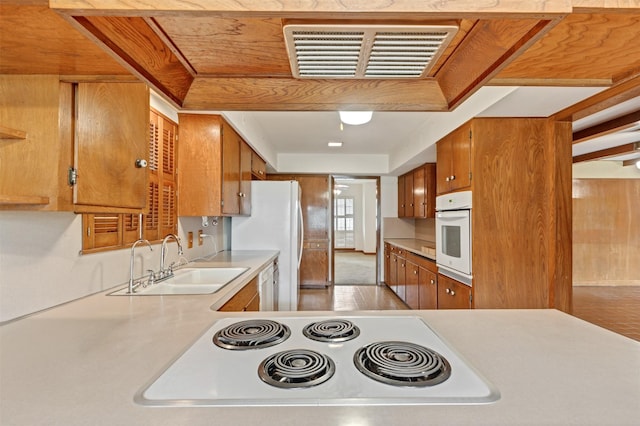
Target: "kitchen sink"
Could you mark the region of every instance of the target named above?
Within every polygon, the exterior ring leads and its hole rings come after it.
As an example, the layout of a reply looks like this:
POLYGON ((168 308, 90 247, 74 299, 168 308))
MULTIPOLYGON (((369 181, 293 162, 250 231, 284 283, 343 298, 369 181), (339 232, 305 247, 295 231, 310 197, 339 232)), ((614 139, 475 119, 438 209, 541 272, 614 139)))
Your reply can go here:
POLYGON ((175 271, 173 277, 146 287, 139 286, 133 294, 127 293, 127 287, 109 294, 110 295, 127 295, 131 296, 136 295, 142 296, 151 295, 185 295, 212 294, 218 291, 250 268, 244 267, 212 267, 210 268, 184 268, 175 271))

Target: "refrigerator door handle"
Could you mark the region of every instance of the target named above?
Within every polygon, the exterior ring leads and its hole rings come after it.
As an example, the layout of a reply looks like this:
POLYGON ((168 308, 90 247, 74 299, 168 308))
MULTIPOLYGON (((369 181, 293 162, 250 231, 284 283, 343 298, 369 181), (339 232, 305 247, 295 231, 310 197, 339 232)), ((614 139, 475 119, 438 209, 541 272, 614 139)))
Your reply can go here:
POLYGON ((299 233, 298 262, 298 269, 300 268, 303 250, 304 233, 304 229, 303 214, 300 201, 297 202, 297 206, 299 221, 299 230, 298 235, 299 233))

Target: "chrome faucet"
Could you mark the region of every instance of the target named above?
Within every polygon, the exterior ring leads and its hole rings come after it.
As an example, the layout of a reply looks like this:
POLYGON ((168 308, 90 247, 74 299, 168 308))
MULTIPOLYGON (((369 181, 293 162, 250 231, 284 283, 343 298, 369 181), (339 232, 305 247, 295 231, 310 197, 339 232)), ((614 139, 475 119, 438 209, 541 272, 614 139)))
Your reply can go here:
POLYGON ((141 283, 134 284, 133 272, 134 266, 134 262, 135 256, 134 258, 135 247, 140 243, 146 243, 149 247, 151 252, 153 251, 152 247, 149 241, 145 239, 138 239, 132 244, 130 258, 130 275, 127 293, 132 294, 136 287, 141 283))
POLYGON ((165 262, 167 247, 167 243, 169 239, 173 238, 176 242, 178 246, 178 255, 183 255, 183 249, 179 237, 171 233, 166 235, 162 241, 161 249, 160 262, 160 270, 156 282, 173 276, 173 263, 169 267, 165 269, 165 262))

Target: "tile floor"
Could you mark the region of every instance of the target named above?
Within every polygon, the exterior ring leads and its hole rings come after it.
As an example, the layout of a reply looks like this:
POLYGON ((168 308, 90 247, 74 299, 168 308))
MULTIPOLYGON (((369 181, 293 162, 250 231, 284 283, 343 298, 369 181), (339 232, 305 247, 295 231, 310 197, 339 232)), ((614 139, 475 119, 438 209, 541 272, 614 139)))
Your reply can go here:
MULTIPOLYGON (((581 287, 574 287, 573 298, 573 315, 587 321, 631 338, 640 341, 640 286, 622 287, 599 286, 595 287, 581 287)), ((300 293, 299 309, 307 311, 322 310, 342 311, 363 310, 403 310, 408 308, 394 293, 385 286, 357 285, 341 285, 322 289, 302 289, 300 293)))

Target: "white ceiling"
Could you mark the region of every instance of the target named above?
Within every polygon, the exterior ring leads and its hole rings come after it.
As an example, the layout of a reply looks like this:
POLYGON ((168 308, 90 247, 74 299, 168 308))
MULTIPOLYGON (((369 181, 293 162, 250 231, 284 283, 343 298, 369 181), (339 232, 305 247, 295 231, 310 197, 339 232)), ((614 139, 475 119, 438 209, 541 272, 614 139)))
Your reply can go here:
MULTIPOLYGON (((343 154, 370 155, 386 155, 392 158, 418 138, 420 146, 413 147, 414 153, 407 156, 421 156, 420 161, 435 161, 435 151, 432 146, 442 136, 472 117, 547 117, 601 91, 604 87, 484 87, 453 112, 374 112, 371 122, 360 126, 344 125, 341 130, 338 112, 244 112, 242 121, 249 120, 259 129, 263 140, 276 154, 327 155, 343 154), (342 148, 331 148, 326 145, 331 141, 343 142, 342 148), (473 103, 480 104, 480 109, 466 107, 473 103), (435 132, 429 131, 434 126, 441 127, 435 132)), ((574 146, 574 155, 578 155, 640 140, 640 131, 636 130, 591 140, 574 146)), ((579 130, 640 109, 640 98, 636 98, 610 109, 578 121, 574 125, 574 130, 579 130)), ((390 167, 398 172, 404 172, 403 167, 390 167)))

